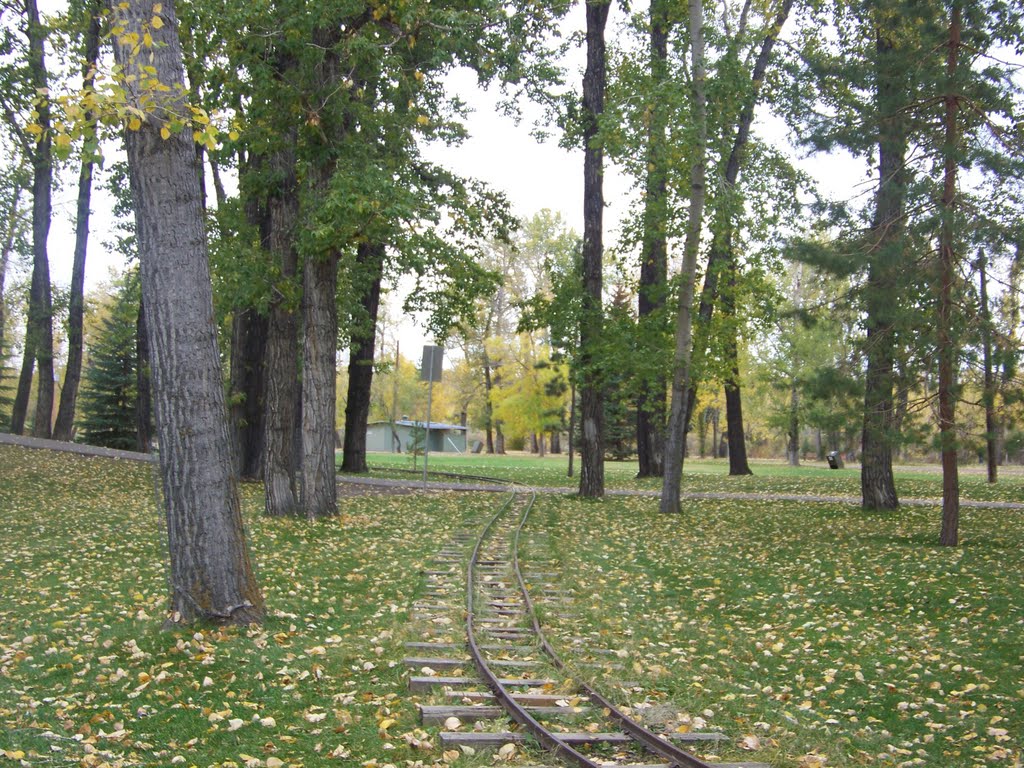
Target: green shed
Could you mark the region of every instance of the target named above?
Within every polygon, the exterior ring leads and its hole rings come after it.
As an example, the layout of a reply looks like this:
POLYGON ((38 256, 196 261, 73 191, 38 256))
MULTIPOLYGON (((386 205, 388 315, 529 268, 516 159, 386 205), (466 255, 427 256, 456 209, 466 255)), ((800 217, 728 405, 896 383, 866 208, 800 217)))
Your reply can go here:
MULTIPOLYGON (((382 421, 372 422, 367 425, 366 450, 372 452, 406 453, 411 450, 418 434, 422 434, 426 422, 403 419, 395 422, 382 421)), ((467 449, 467 426, 430 422, 428 433, 428 448, 431 453, 442 452, 464 453, 467 449)))

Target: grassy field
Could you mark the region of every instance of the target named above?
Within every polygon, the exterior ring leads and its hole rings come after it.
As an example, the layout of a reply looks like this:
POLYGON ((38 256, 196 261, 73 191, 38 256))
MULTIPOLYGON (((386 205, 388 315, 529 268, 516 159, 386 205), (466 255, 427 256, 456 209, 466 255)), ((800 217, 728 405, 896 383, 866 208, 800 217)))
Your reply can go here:
MULTIPOLYGON (((781 462, 751 461, 753 476, 729 477, 727 460, 688 459, 684 465, 683 492, 726 492, 798 494, 860 497, 860 468, 830 470, 825 463, 808 462, 796 468, 781 462)), ((568 458, 564 455, 541 458, 525 454, 510 454, 505 456, 430 454, 428 466, 430 470, 491 476, 540 487, 558 487, 575 488, 578 484, 579 458, 576 459, 576 478, 567 477, 568 458)), ((1024 502, 1024 467, 1001 468, 1001 481, 994 485, 987 484, 983 466, 962 467, 960 474, 961 498, 969 500, 1024 502)), ((941 498, 941 475, 939 466, 895 466, 897 490, 901 498, 941 498)), ((660 491, 661 479, 636 479, 636 462, 605 462, 606 487, 610 489, 660 491)), ((414 465, 412 458, 406 455, 375 453, 367 457, 372 473, 388 476, 394 470, 409 471, 414 465)), ((422 471, 423 459, 421 455, 415 464, 422 471)))
MULTIPOLYGON (((908 508, 895 515, 869 515, 847 505, 695 501, 681 519, 658 516, 653 498, 620 497, 596 503, 551 494, 541 497, 526 542, 526 559, 541 563, 580 598, 547 619, 558 643, 567 648, 574 637, 614 651, 624 668, 605 670, 612 680, 636 680, 637 688, 609 690, 652 721, 678 728, 717 727, 731 738, 718 755, 785 767, 1020 765, 1024 716, 1024 532, 1018 511, 964 510, 964 547, 949 551, 932 546, 939 525, 936 508, 908 508)), ((260 488, 245 487, 244 504, 254 556, 271 615, 262 629, 161 631, 166 592, 164 545, 150 466, 0 447, 0 765, 59 766, 397 766, 489 766, 490 755, 442 754, 432 728, 419 728, 401 661, 404 641, 424 634, 408 613, 423 585, 422 566, 451 534, 494 510, 501 496, 446 493, 343 497, 340 518, 317 523, 262 518, 260 488)), ((772 474, 758 466, 760 482, 841 492, 812 480, 844 473, 772 474)), ((555 478, 558 472, 510 461, 510 473, 555 478)), ((516 755, 512 764, 537 765, 537 755, 516 755)), ((732 482, 708 471, 709 484, 732 482)))
POLYGON ((867 514, 854 507, 801 504, 699 501, 681 519, 659 515, 653 498, 621 497, 598 504, 541 495, 532 549, 555 562, 565 584, 585 599, 573 602, 574 610, 545 617, 567 648, 575 636, 617 652, 628 662, 618 675, 639 682, 641 692, 618 690, 620 703, 650 708, 658 720, 690 725, 697 717, 758 749, 755 756, 776 766, 943 766, 1020 765, 1024 715, 1024 536, 1019 513, 969 510, 962 521, 969 544, 953 551, 935 546, 939 511, 932 508, 908 508, 895 515, 867 514))

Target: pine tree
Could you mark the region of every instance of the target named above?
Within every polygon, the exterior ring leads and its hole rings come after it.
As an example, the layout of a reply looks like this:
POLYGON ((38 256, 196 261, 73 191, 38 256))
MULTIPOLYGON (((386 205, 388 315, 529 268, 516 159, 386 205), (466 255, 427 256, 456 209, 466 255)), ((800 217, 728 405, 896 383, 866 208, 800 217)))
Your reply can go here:
POLYGON ((14 386, 17 376, 17 372, 11 365, 11 357, 7 349, 3 344, 4 340, 0 339, 0 432, 10 431, 10 416, 14 401, 14 386))
POLYGON ((78 425, 84 442, 94 445, 134 451, 137 446, 137 344, 136 331, 139 302, 138 276, 130 275, 123 282, 108 317, 103 319, 99 336, 91 346, 89 359, 84 372, 84 381, 78 425))

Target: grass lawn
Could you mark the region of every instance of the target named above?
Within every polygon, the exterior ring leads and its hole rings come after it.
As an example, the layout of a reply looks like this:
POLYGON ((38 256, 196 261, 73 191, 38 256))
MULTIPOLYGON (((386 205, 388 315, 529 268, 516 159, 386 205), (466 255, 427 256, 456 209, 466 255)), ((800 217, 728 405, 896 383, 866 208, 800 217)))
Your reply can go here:
POLYGON ((556 562, 564 583, 582 597, 570 611, 546 616, 565 648, 575 636, 617 652, 628 661, 618 676, 639 682, 643 692, 619 692, 620 702, 685 727, 697 718, 760 747, 755 757, 777 766, 943 766, 1020 765, 1024 716, 1024 535, 1019 512, 965 509, 961 527, 967 544, 956 549, 937 548, 938 508, 906 508, 897 515, 868 514, 853 506, 709 501, 692 502, 682 518, 660 515, 654 498, 618 497, 599 503, 541 495, 531 551, 556 562))
POLYGON ((487 496, 471 505, 463 494, 345 498, 341 518, 313 524, 261 517, 262 491, 257 485, 244 487, 244 506, 257 571, 271 615, 263 629, 161 631, 167 595, 164 535, 155 507, 152 468, 145 465, 0 446, 0 717, 0 768, 10 765, 115 766, 351 766, 440 760, 440 752, 415 747, 415 708, 405 693, 405 671, 401 665, 408 607, 422 586, 421 569, 454 527, 486 510, 498 497, 487 496))
MULTIPOLYGON (((687 459, 684 466, 683 492, 725 492, 801 494, 860 497, 860 468, 830 470, 825 463, 807 462, 797 468, 775 461, 751 461, 753 476, 729 477, 727 460, 687 459)), ((498 477, 534 486, 575 488, 578 484, 579 457, 575 464, 577 475, 572 478, 567 477, 568 460, 565 455, 552 455, 542 458, 525 454, 510 454, 503 456, 480 454, 435 454, 430 454, 428 466, 431 471, 444 471, 498 477)), ((1024 502, 1024 467, 1001 467, 1001 480, 993 486, 987 483, 983 467, 973 465, 960 468, 961 498, 971 500, 1024 502)), ((897 490, 901 498, 941 498, 941 469, 937 466, 898 466, 894 468, 897 490)), ((606 487, 611 489, 661 491, 661 479, 636 479, 636 461, 605 463, 606 487)), ((411 456, 373 452, 367 458, 372 473, 389 476, 392 470, 410 471, 414 465, 411 456)), ((415 465, 422 472, 423 459, 420 455, 415 465)))
MULTIPOLYGON (((609 648, 624 666, 606 674, 638 682, 637 689, 610 691, 650 719, 677 728, 718 727, 733 739, 719 754, 724 758, 758 760, 777 766, 1020 765, 1024 723, 1024 532, 1018 511, 963 510, 963 547, 948 551, 932 546, 939 524, 935 508, 908 508, 895 515, 867 515, 853 506, 720 501, 692 503, 683 518, 663 517, 651 498, 619 497, 596 503, 543 495, 526 541, 526 559, 541 562, 581 598, 546 618, 561 646, 582 635, 590 648, 609 648)), ((422 567, 456 528, 470 528, 502 500, 502 496, 447 493, 343 497, 340 518, 317 523, 262 518, 260 487, 244 488, 245 513, 258 574, 272 615, 262 629, 160 631, 167 592, 163 535, 154 500, 151 466, 0 446, 0 766, 397 766, 489 766, 490 755, 442 755, 431 728, 419 729, 401 661, 404 641, 425 634, 409 617, 410 604, 423 589, 422 567)), ((532 468, 525 460, 516 473, 555 478, 558 469, 532 468)), ((827 494, 839 491, 792 474, 793 481, 827 494)), ((537 756, 519 756, 513 764, 537 765, 537 756)), ((709 483, 730 482, 709 472, 709 483)))

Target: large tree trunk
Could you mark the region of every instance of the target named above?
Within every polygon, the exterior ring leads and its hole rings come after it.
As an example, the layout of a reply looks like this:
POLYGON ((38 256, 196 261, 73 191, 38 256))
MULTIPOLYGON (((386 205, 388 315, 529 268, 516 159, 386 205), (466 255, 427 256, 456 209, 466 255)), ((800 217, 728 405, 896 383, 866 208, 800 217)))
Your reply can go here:
MULTIPOLYGON (((667 102, 658 91, 669 81, 668 66, 668 41, 669 25, 666 0, 650 0, 650 65, 654 91, 650 96, 647 142, 647 172, 644 203, 644 225, 638 301, 638 322, 641 333, 641 343, 659 346, 665 331, 664 307, 668 293, 667 279, 668 177, 667 138, 667 102)), ((638 477, 660 477, 663 471, 663 458, 667 379, 657 374, 653 379, 643 381, 637 404, 637 433, 638 477)), ((644 350, 650 355, 654 350, 644 350)))
POLYGON ((145 57, 132 57, 131 49, 116 43, 115 58, 126 73, 142 78, 141 66, 153 66, 160 81, 170 87, 162 105, 129 104, 150 111, 141 128, 124 132, 136 213, 143 296, 151 357, 170 561, 171 617, 174 622, 195 620, 242 624, 263 620, 263 600, 253 576, 242 524, 237 477, 233 470, 213 308, 204 223, 195 152, 190 131, 171 132, 165 140, 160 133, 165 121, 153 110, 156 105, 175 115, 186 109, 175 87, 185 85, 173 0, 164 0, 158 11, 152 2, 135 0, 119 7, 127 30, 141 37, 144 25, 156 41, 145 57), (165 23, 157 29, 149 22, 157 14, 165 23))
POLYGON ((377 324, 385 254, 384 244, 364 244, 359 245, 357 253, 357 263, 360 299, 362 314, 353 324, 349 361, 348 392, 346 402, 342 471, 362 473, 368 472, 366 453, 366 435, 370 408, 377 324))
POLYGON ((691 76, 692 106, 695 131, 692 165, 690 175, 690 196, 676 324, 671 403, 665 449, 664 469, 660 508, 662 513, 681 513, 681 482, 686 443, 686 426, 689 392, 692 374, 691 366, 694 286, 704 209, 707 126, 703 22, 703 7, 700 0, 689 0, 688 7, 692 72, 691 76))
MULTIPOLYGON (((46 137, 37 144, 33 160, 34 170, 33 193, 33 267, 29 319, 35 339, 35 353, 38 373, 37 396, 33 433, 35 437, 49 438, 51 434, 55 383, 51 286, 47 248, 51 219, 51 202, 53 175, 50 140, 46 137)), ((26 0, 30 43, 30 70, 37 91, 47 88, 47 74, 43 47, 45 35, 39 21, 36 0, 26 0)), ((49 111, 42 105, 36 108, 41 113, 37 121, 45 130, 49 125, 49 116, 44 121, 42 114, 49 111)))
MULTIPOLYGON (((741 389, 737 381, 731 380, 724 384, 726 404, 726 415, 727 427, 726 438, 728 447, 729 469, 729 476, 744 476, 753 474, 749 466, 746 449, 745 430, 742 411, 741 389)), ((738 377, 738 370, 733 374, 738 377)))
MULTIPOLYGON (((31 153, 33 172, 33 205, 32 220, 33 262, 23 364, 12 415, 12 433, 21 434, 24 430, 35 361, 38 367, 37 401, 33 429, 34 437, 50 438, 54 393, 52 307, 47 244, 51 215, 52 169, 49 107, 43 102, 37 106, 36 122, 43 130, 31 153)), ((45 32, 40 22, 36 0, 26 0, 25 4, 28 39, 28 67, 34 89, 43 93, 47 88, 47 74, 44 50, 45 32)))
POLYGON ((587 60, 583 81, 584 199, 584 225, 582 275, 584 294, 580 334, 579 364, 581 373, 581 462, 579 496, 592 498, 604 496, 604 466, 603 383, 595 353, 603 331, 602 291, 603 241, 603 149, 598 123, 604 109, 606 70, 605 28, 610 8, 610 0, 585 3, 587 60))
POLYGON ((961 3, 954 1, 951 12, 947 65, 948 90, 945 99, 944 185, 941 205, 942 219, 939 253, 940 264, 938 294, 939 423, 943 476, 943 497, 940 545, 955 547, 958 543, 959 511, 959 490, 955 407, 956 403, 955 382, 958 351, 953 335, 954 291, 958 266, 954 240, 957 175, 957 160, 955 151, 959 144, 957 117, 959 103, 956 86, 959 48, 961 43, 961 3))
POLYGON ((325 256, 307 258, 303 272, 303 299, 304 333, 302 379, 302 508, 308 520, 337 514, 335 447, 336 376, 335 372, 337 325, 337 308, 336 301, 338 258, 334 252, 325 256))
MULTIPOLYGON (((83 353, 84 288, 85 267, 88 245, 92 181, 94 161, 91 154, 86 154, 83 158, 79 181, 76 220, 76 234, 69 302, 68 331, 68 356, 53 437, 58 440, 70 441, 73 436, 74 420, 81 376, 83 353)), ((90 16, 85 41, 85 60, 83 68, 83 84, 91 84, 94 69, 99 56, 100 18, 101 3, 94 3, 89 12, 90 16)), ((94 116, 87 110, 84 117, 87 122, 94 116)))
POLYGON ((894 442, 894 368, 895 350, 894 325, 898 299, 897 288, 902 258, 904 221, 906 130, 902 113, 906 101, 905 67, 885 29, 879 29, 876 37, 879 174, 875 215, 871 232, 871 250, 865 295, 866 355, 865 401, 861 464, 862 506, 867 509, 890 510, 899 507, 892 470, 892 446, 894 442))
POLYGON ((280 272, 281 286, 275 289, 269 313, 265 373, 264 465, 265 513, 270 516, 289 516, 298 514, 297 472, 298 463, 295 437, 299 420, 298 338, 299 320, 289 287, 297 275, 297 255, 294 242, 294 233, 299 209, 296 185, 296 164, 294 151, 282 149, 270 161, 281 180, 278 187, 268 198, 268 246, 280 272))
POLYGON ((269 327, 269 318, 253 308, 236 310, 232 320, 232 336, 230 370, 231 392, 230 416, 238 470, 241 478, 248 480, 259 480, 263 474, 265 397, 264 392, 266 377, 265 369, 269 327))

